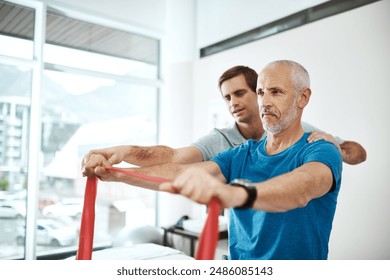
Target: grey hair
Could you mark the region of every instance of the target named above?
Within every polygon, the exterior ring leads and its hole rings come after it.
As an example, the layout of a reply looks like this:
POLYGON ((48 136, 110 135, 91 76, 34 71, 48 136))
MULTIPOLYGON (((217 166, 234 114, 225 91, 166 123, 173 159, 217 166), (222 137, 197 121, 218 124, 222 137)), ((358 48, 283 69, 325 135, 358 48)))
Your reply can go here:
POLYGON ((310 78, 308 73, 306 69, 300 64, 294 61, 288 60, 278 60, 272 62, 266 65, 268 66, 265 67, 271 67, 276 66, 281 64, 284 65, 288 66, 291 72, 291 79, 295 89, 296 93, 297 94, 306 88, 310 88, 310 78))

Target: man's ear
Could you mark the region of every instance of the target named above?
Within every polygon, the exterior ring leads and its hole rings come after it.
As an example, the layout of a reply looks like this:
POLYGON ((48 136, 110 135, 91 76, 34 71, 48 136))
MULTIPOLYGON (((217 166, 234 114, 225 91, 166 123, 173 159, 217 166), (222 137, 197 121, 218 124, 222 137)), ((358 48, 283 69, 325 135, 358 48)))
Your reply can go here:
POLYGON ((298 101, 298 107, 301 109, 303 109, 308 103, 310 99, 311 93, 311 89, 309 88, 304 88, 300 93, 298 101))

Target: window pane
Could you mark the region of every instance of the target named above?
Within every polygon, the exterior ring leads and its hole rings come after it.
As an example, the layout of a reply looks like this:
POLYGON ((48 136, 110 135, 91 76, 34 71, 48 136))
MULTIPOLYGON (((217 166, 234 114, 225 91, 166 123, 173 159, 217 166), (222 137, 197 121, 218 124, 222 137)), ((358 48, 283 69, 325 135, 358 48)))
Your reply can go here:
POLYGON ((44 55, 44 61, 48 63, 62 65, 77 68, 84 69, 106 73, 123 76, 156 79, 158 69, 157 65, 118 57, 114 57, 101 54, 92 53, 87 51, 72 49, 54 45, 45 44, 44 55))
POLYGON ((0 65, 0 259, 21 258, 25 255, 23 246, 25 233, 26 197, 27 167, 29 118, 31 87, 31 71, 22 67, 15 67, 0 65))
POLYGON ((33 56, 33 42, 29 40, 0 35, 0 55, 2 55, 21 58, 27 59, 31 59, 33 56))
MULTIPOLYGON (((86 179, 81 176, 80 165, 82 158, 89 150, 108 146, 133 144, 142 145, 156 145, 156 126, 157 91, 155 87, 140 86, 117 82, 112 80, 95 78, 68 73, 45 70, 44 74, 45 80, 42 99, 42 158, 43 164, 40 191, 40 203, 41 217, 63 225, 63 229, 68 228, 70 232, 78 232, 86 179)), ((155 224, 155 192, 118 183, 99 182, 96 209, 95 233, 94 242, 110 241, 121 228, 126 225, 135 226, 141 224, 155 224)), ((57 243, 42 241, 45 246, 39 246, 38 251, 54 249, 59 246, 73 246, 77 244, 58 241, 57 243)), ((67 239, 73 239, 70 234, 67 239)))
POLYGON ((94 24, 71 18, 52 12, 48 12, 47 16, 46 33, 45 60, 46 62, 115 74, 122 75, 127 75, 146 78, 157 78, 157 68, 159 61, 159 40, 141 35, 94 24), (66 56, 70 59, 62 60, 63 56, 57 56, 59 50, 73 56, 66 56))
POLYGON ((4 55, 30 59, 33 57, 33 47, 32 40, 34 36, 34 9, 24 7, 17 5, 1 1, 0 4, 0 55, 4 55))

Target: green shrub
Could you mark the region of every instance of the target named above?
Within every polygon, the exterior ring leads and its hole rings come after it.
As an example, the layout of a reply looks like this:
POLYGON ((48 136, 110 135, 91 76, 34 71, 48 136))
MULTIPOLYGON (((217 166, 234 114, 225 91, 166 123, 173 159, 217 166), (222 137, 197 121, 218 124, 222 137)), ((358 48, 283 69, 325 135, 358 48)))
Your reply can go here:
POLYGON ((0 178, 0 190, 7 191, 9 186, 9 182, 7 178, 0 178))

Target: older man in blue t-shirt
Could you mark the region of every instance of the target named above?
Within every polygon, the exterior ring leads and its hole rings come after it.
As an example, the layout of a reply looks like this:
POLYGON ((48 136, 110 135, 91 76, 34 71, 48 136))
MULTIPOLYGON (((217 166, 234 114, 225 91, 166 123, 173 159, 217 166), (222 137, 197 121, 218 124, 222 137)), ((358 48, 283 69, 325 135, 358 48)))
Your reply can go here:
POLYGON ((217 197, 223 206, 232 209, 230 213, 229 246, 229 259, 326 259, 328 255, 328 245, 341 182, 342 162, 341 154, 333 143, 322 141, 307 143, 308 134, 302 129, 301 118, 303 110, 308 103, 311 95, 309 75, 301 65, 292 61, 276 61, 267 65, 258 75, 257 92, 263 126, 267 132, 267 137, 259 142, 251 140, 244 144, 221 153, 208 162, 199 163, 197 167, 187 168, 172 182, 160 185, 160 190, 180 193, 200 203, 207 204, 212 197, 217 197))
POLYGON ((328 142, 317 142, 313 144, 306 144, 309 133, 305 133, 295 144, 279 153, 272 155, 267 154, 266 147, 267 140, 256 142, 251 140, 242 146, 222 153, 211 160, 218 164, 226 180, 230 182, 237 178, 245 178, 255 182, 262 182, 266 180, 291 171, 306 163, 315 162, 320 162, 331 168, 335 179, 332 189, 327 194, 311 200, 306 206, 284 211, 282 204, 282 209, 272 209, 273 212, 249 209, 232 209, 230 213, 229 246, 231 259, 326 259, 328 252, 328 244, 333 218, 335 212, 337 195, 339 190, 341 170, 340 158, 333 145, 328 142))

